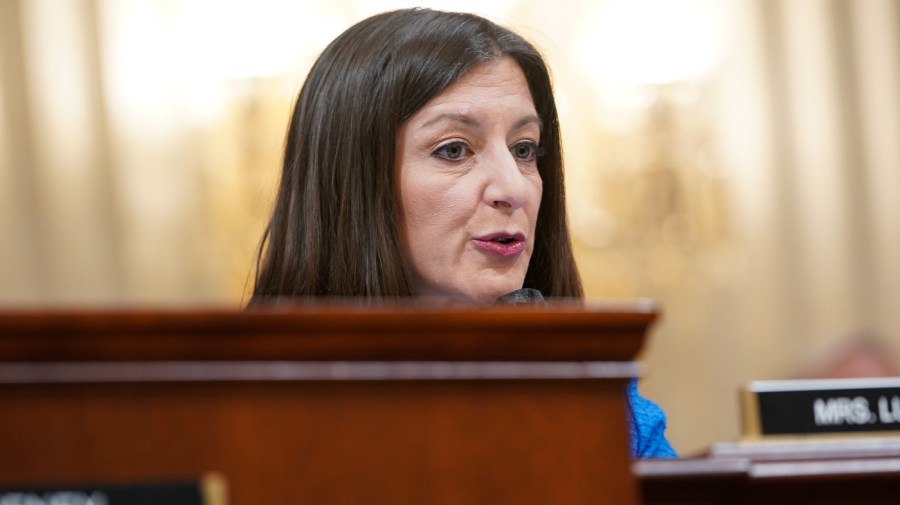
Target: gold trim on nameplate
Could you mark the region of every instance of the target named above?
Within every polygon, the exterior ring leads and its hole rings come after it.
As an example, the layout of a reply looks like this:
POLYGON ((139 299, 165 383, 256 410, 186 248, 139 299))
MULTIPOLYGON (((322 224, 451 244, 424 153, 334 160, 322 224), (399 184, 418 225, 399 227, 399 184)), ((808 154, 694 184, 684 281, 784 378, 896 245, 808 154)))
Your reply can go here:
POLYGON ((760 439, 762 436, 758 396, 749 385, 743 387, 741 391, 741 398, 743 418, 743 438, 746 440, 760 439))
POLYGON ((220 474, 212 472, 204 475, 201 480, 201 486, 203 501, 204 505, 228 505, 227 480, 220 474))

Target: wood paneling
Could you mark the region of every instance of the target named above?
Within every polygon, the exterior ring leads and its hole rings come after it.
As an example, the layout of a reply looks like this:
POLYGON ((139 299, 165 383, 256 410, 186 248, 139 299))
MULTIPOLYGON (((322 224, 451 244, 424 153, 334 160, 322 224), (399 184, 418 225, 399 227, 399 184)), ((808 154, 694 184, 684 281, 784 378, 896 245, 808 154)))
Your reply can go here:
POLYGON ((637 503, 637 487, 629 466, 627 426, 623 387, 634 371, 631 363, 654 312, 625 307, 604 311, 574 307, 472 310, 355 309, 333 308, 247 312, 37 312, 0 314, 0 448, 0 484, 167 481, 217 472, 227 480, 233 504, 470 503, 637 503))

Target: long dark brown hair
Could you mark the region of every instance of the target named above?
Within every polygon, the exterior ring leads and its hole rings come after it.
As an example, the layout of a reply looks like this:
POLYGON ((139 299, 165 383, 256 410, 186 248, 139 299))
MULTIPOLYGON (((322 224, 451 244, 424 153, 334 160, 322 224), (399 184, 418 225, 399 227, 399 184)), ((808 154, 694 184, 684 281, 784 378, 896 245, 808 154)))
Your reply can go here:
POLYGON ((300 296, 395 297, 411 295, 411 270, 401 242, 399 195, 395 175, 396 136, 401 124, 475 65, 507 55, 517 62, 526 77, 537 112, 544 124, 540 143, 546 154, 537 163, 544 187, 535 233, 535 244, 523 287, 536 288, 548 296, 582 297, 582 287, 573 257, 566 221, 562 158, 557 111, 548 70, 537 49, 518 35, 476 15, 420 9, 409 9, 383 13, 364 20, 348 29, 326 48, 312 68, 298 96, 287 135, 281 180, 273 212, 260 245, 252 306, 275 298, 300 296))

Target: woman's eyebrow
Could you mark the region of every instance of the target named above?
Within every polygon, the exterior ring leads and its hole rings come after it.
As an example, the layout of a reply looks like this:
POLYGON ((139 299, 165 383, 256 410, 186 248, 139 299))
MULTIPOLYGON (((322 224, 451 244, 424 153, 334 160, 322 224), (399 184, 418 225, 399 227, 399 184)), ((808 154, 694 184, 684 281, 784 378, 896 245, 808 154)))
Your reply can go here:
MULTIPOLYGON (((461 123, 471 127, 480 127, 481 125, 477 120, 470 116, 463 114, 442 113, 432 118, 424 123, 420 128, 426 128, 445 120, 453 121, 461 123)), ((542 120, 536 115, 529 115, 521 118, 514 123, 511 129, 514 130, 520 129, 530 123, 535 123, 542 131, 543 127, 542 120)))
POLYGON ((512 129, 516 130, 525 126, 530 123, 535 123, 542 132, 543 128, 543 123, 539 116, 535 115, 530 115, 524 117, 520 119, 514 124, 512 129))
POLYGON ((420 128, 426 128, 442 121, 447 120, 459 122, 471 127, 480 127, 480 123, 470 116, 462 114, 443 113, 438 115, 424 123, 420 128))

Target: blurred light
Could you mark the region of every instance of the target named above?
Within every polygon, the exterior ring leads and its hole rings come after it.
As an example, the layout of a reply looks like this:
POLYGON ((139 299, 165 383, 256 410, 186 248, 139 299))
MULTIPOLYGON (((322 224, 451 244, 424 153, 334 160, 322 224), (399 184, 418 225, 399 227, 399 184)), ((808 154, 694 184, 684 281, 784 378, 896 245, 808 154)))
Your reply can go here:
POLYGON ((583 59, 589 72, 602 82, 629 84, 661 84, 689 80, 703 76, 710 71, 717 61, 722 47, 722 41, 720 13, 716 3, 708 0, 614 0, 600 8, 595 22, 589 24, 589 32, 585 38, 583 59))
POLYGON ((178 51, 173 53, 181 76, 180 83, 185 106, 195 121, 212 123, 218 121, 226 111, 236 89, 242 89, 246 86, 229 86, 229 82, 284 75, 311 51, 312 39, 318 44, 321 31, 332 26, 331 17, 324 15, 319 8, 300 2, 287 2, 276 0, 259 0, 252 2, 229 0, 184 0, 179 3, 173 29, 178 51), (309 19, 317 19, 317 23, 309 23, 309 19))
POLYGON ((150 1, 123 2, 107 0, 100 3, 104 82, 106 95, 111 116, 120 133, 123 128, 141 135, 144 142, 152 142, 160 138, 171 138, 173 130, 169 113, 170 99, 175 90, 170 62, 165 56, 171 49, 169 41, 159 35, 164 32, 163 13, 159 6, 150 1))
POLYGON ((298 53, 303 44, 306 30, 304 26, 309 19, 320 19, 319 13, 302 2, 285 2, 277 0, 257 0, 253 2, 212 0, 184 0, 178 17, 177 36, 181 50, 179 54, 186 70, 190 70, 196 77, 208 77, 238 79, 274 75, 283 73, 298 53))
POLYGON ((469 12, 489 17, 506 14, 514 0, 493 0, 489 2, 482 0, 420 0, 411 4, 410 0, 359 0, 362 16, 367 16, 386 11, 414 6, 439 10, 457 12, 469 12))

